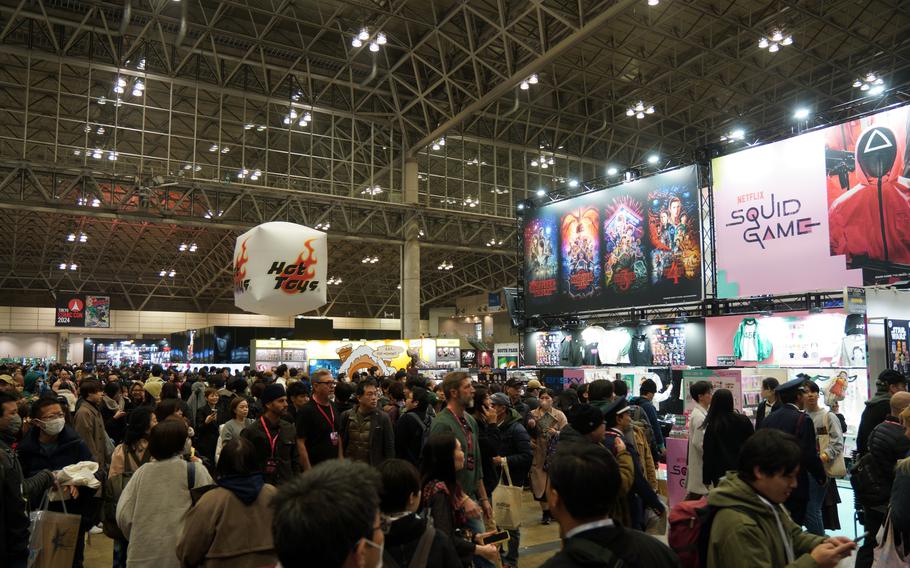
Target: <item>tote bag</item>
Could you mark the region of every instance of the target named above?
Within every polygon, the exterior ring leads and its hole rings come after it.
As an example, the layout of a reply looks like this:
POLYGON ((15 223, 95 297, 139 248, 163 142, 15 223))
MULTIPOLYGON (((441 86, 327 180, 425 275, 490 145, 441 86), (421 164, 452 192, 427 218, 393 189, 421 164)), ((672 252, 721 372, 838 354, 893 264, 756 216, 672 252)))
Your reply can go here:
POLYGON ((494 518, 498 527, 506 529, 518 529, 521 524, 521 517, 522 487, 512 485, 512 481, 510 476, 507 463, 504 463, 500 477, 499 483, 492 495, 494 518), (506 484, 503 484, 502 473, 505 473, 506 484))
POLYGON ((49 496, 51 489, 45 495, 39 510, 33 513, 30 529, 30 536, 28 546, 29 554, 27 564, 28 568, 55 568, 72 565, 82 517, 78 515, 66 513, 65 500, 60 501, 63 505, 64 513, 48 511, 49 496))
POLYGON ((910 561, 902 550, 903 546, 898 546, 894 535, 894 531, 889 512, 884 523, 877 536, 877 540, 880 544, 874 549, 874 561, 873 566, 880 568, 905 568, 910 567, 910 561))
MULTIPOLYGON (((842 451, 834 460, 823 464, 828 477, 839 479, 846 477, 847 472, 845 462, 844 452, 842 451)), ((827 449, 830 444, 830 436, 826 434, 818 435, 818 443, 820 451, 827 449)), ((833 413, 829 413, 827 418, 837 420, 833 413)))

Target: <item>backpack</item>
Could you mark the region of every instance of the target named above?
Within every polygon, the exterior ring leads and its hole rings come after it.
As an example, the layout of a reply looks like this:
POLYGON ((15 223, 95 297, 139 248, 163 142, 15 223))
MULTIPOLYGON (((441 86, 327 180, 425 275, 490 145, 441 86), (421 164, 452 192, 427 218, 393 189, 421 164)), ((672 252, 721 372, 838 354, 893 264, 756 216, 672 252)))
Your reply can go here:
POLYGON ((707 568, 708 548, 713 521, 717 513, 724 508, 730 508, 750 515, 748 511, 734 507, 715 507, 708 504, 707 496, 693 501, 682 501, 671 508, 668 518, 669 526, 668 544, 678 556, 681 568, 707 568))
POLYGON ((871 453, 867 452, 855 464, 850 471, 850 481, 857 500, 865 507, 876 507, 889 503, 891 491, 879 471, 874 458, 871 453))
POLYGON ((116 540, 127 540, 116 522, 116 511, 120 496, 135 471, 150 459, 150 454, 147 449, 141 461, 131 447, 124 457, 124 473, 106 479, 102 495, 102 507, 100 513, 102 524, 103 533, 110 538, 116 540), (139 464, 133 469, 131 463, 139 464))
POLYGON ((420 446, 419 456, 422 460, 424 446, 425 447, 430 434, 430 429, 433 418, 428 411, 422 421, 416 414, 406 413, 406 415, 411 415, 420 427, 422 432, 420 446))
MULTIPOLYGON (((427 523, 424 531, 417 543, 415 551, 408 565, 408 568, 423 568, 427 566, 436 531, 432 521, 432 517, 428 515, 426 516, 427 523)), ((383 565, 392 568, 400 568, 396 560, 391 556, 388 547, 383 551, 383 565)))
POLYGON ((642 407, 637 402, 629 405, 629 411, 634 425, 642 429, 651 449, 651 450, 656 462, 658 454, 656 450, 656 439, 650 422, 642 407))

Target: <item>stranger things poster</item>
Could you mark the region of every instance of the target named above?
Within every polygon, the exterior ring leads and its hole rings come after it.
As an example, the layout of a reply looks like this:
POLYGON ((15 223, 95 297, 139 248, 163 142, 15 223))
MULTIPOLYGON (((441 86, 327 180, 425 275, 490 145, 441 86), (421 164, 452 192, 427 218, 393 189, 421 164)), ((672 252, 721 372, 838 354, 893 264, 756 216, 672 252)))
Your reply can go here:
POLYGON ((701 230, 696 166, 690 166, 535 208, 526 213, 523 230, 525 253, 525 306, 528 315, 567 314, 594 310, 700 300, 703 292, 701 260, 701 230))
POLYGON ((907 151, 909 108, 905 106, 804 134, 783 141, 747 149, 714 159, 712 163, 718 297, 725 298, 822 290, 838 290, 848 286, 887 284, 910 277, 910 168, 907 151))

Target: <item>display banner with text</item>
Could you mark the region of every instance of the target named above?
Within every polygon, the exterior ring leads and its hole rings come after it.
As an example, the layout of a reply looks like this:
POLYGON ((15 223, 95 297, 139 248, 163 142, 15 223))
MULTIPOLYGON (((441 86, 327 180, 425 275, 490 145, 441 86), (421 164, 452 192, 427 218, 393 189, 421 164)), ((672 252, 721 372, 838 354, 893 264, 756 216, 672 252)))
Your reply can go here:
POLYGON ((723 298, 841 289, 847 286, 882 284, 910 276, 910 191, 908 187, 907 138, 908 107, 902 107, 770 144, 751 148, 713 159, 713 225, 715 230, 718 297, 723 298))

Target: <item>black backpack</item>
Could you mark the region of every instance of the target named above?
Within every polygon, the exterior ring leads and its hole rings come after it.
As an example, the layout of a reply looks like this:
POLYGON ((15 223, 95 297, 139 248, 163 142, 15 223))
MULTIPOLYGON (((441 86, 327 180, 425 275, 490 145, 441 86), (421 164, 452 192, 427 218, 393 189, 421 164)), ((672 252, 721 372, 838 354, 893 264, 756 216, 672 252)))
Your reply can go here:
POLYGON ((854 491, 856 499, 865 507, 875 507, 887 504, 890 499, 890 487, 886 482, 885 475, 880 471, 874 458, 871 453, 867 452, 859 459, 850 471, 850 481, 854 491))

